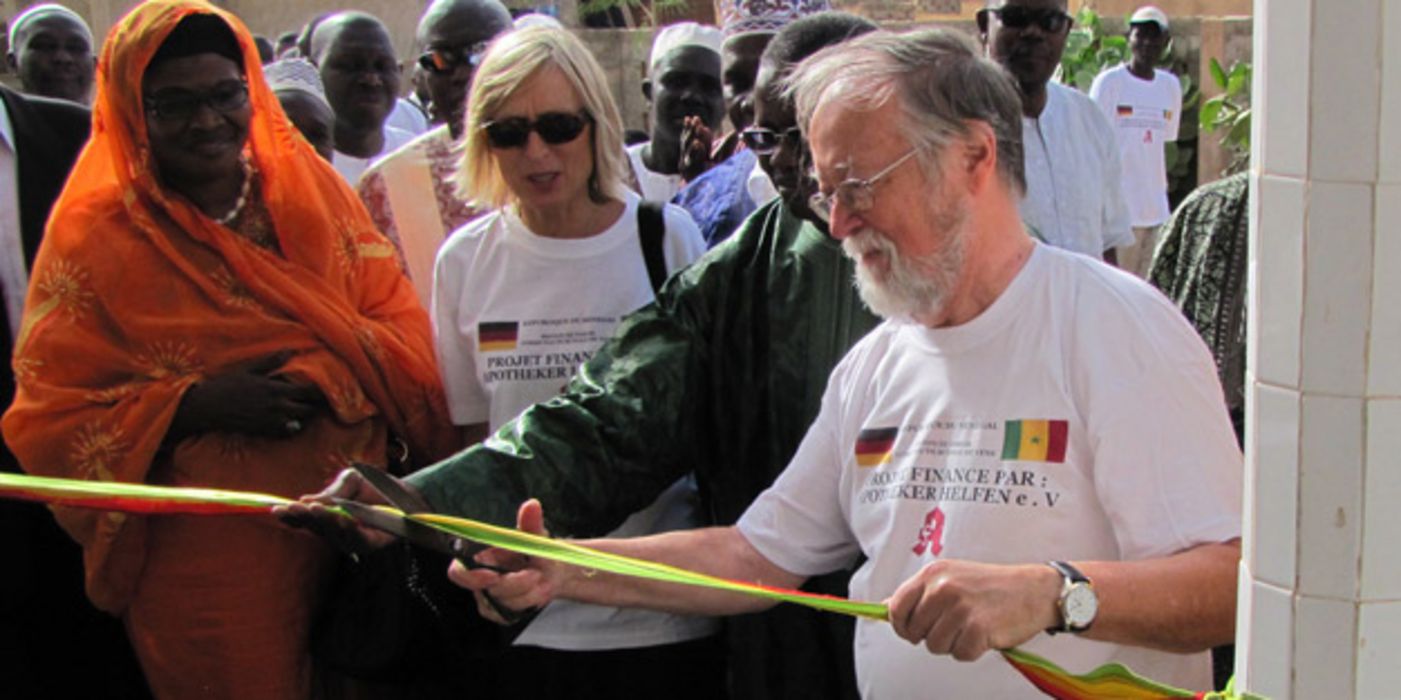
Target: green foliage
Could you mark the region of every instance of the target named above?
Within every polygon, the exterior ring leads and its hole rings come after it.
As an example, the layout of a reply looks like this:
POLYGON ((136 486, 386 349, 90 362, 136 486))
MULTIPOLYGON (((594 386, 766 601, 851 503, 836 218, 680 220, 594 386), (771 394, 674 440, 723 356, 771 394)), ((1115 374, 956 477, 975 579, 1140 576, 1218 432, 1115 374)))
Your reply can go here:
POLYGON ((1213 58, 1208 69, 1213 81, 1222 93, 1205 101, 1202 105, 1199 117, 1199 123, 1202 130, 1208 133, 1221 132, 1220 139, 1232 156, 1224 175, 1240 171, 1249 163, 1251 132, 1251 114, 1250 99, 1252 67, 1248 62, 1234 62, 1228 72, 1213 58))
MULTIPOLYGON (((1105 34, 1101 17, 1090 7, 1082 7, 1075 16, 1075 25, 1070 31, 1057 73, 1058 81, 1087 93, 1098 73, 1131 59, 1126 36, 1105 34)), ((1184 117, 1193 113, 1200 103, 1200 92, 1184 60, 1175 58, 1173 43, 1170 39, 1157 63, 1158 67, 1174 73, 1179 79, 1183 91, 1181 129, 1175 140, 1164 145, 1170 200, 1174 205, 1195 187, 1197 182, 1196 161, 1198 135, 1195 121, 1184 117)))
POLYGON ((1088 91, 1094 79, 1103 69, 1123 62, 1129 55, 1127 38, 1119 35, 1104 35, 1099 14, 1086 6, 1077 13, 1075 27, 1069 32, 1060 65, 1058 77, 1061 82, 1083 91, 1088 91))

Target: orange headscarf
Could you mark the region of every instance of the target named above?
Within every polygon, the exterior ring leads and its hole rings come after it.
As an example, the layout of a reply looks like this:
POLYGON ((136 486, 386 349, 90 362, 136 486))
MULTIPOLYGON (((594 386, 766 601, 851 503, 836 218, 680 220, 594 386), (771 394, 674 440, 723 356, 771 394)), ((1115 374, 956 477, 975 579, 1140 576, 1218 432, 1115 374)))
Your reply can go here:
MULTIPOLYGON (((281 373, 322 388, 336 419, 350 425, 378 414, 421 461, 443 457, 453 446, 427 317, 398 265, 391 244, 378 233, 355 194, 291 125, 264 79, 252 36, 237 17, 196 0, 154 0, 138 5, 110 31, 99 63, 92 135, 55 207, 36 261, 14 360, 19 393, 2 423, 5 437, 27 472, 70 477, 135 482, 147 481, 183 392, 200 379, 284 350, 294 354, 281 373), (246 149, 259 173, 263 200, 276 229, 281 254, 258 247, 203 214, 186 199, 162 187, 156 175, 146 132, 140 84, 151 57, 181 20, 194 13, 213 14, 228 23, 241 47, 252 112, 246 149)), ((120 610, 141 565, 142 529, 140 519, 60 509, 60 522, 85 546, 90 594, 101 608, 120 610)))

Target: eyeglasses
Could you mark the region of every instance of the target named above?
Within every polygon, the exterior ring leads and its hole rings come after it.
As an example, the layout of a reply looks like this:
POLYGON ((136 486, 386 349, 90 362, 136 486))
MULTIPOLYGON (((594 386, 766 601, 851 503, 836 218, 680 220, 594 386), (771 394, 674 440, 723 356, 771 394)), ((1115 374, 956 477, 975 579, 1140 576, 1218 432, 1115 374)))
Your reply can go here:
POLYGON ((431 48, 418 57, 418 63, 423 69, 436 74, 445 74, 451 72, 459 66, 465 64, 474 69, 480 64, 488 42, 480 42, 466 47, 452 48, 443 47, 431 48))
POLYGON ((794 144, 801 143, 801 133, 799 127, 795 126, 781 131, 776 131, 762 127, 752 126, 743 130, 740 135, 747 148, 757 155, 770 155, 784 143, 794 144))
POLYGON ((825 222, 830 223, 830 211, 837 201, 854 213, 858 213, 870 210, 874 204, 874 185, 914 156, 919 151, 914 148, 874 175, 864 179, 848 179, 838 184, 831 194, 815 193, 809 198, 810 209, 825 222))
POLYGON ((995 8, 988 8, 978 11, 982 13, 993 13, 997 15, 1002 25, 1008 29, 1021 30, 1035 24, 1043 31, 1052 34, 1058 34, 1066 30, 1074 21, 1073 17, 1061 10, 1044 8, 1040 9, 1035 9, 1018 6, 1003 6, 995 8))
POLYGON ((521 116, 489 122, 483 127, 491 147, 499 149, 523 147, 527 142, 531 131, 537 133, 544 142, 551 145, 560 145, 574 141, 593 120, 586 112, 573 113, 557 112, 549 112, 539 115, 533 122, 521 116))
POLYGON ((163 121, 174 123, 181 123, 190 121, 204 104, 222 115, 233 113, 247 106, 249 93, 245 81, 223 81, 206 92, 197 92, 176 88, 165 89, 142 99, 148 113, 163 121))

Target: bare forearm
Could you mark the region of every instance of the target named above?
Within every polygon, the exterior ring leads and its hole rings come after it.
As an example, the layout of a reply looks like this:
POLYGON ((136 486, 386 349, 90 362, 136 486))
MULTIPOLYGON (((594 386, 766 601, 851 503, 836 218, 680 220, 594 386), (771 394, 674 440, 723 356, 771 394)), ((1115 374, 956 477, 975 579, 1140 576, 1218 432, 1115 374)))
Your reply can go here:
MULTIPOLYGON (((800 586, 804 578, 783 570, 767 560, 735 529, 718 527, 666 533, 640 538, 585 541, 581 544, 605 551, 667 564, 716 576, 787 588, 800 586)), ((773 602, 739 594, 698 587, 649 581, 568 567, 563 573, 557 597, 616 607, 638 607, 680 614, 727 615, 759 611, 772 606, 773 602)))
POLYGON ((1236 540, 1228 543, 1203 545, 1166 558, 1126 562, 1076 562, 1077 566, 1092 580, 1099 599, 1099 612, 1092 627, 1083 636, 1094 639, 1182 653, 1198 651, 1229 642, 1234 638, 1236 590, 1240 543, 1236 540))

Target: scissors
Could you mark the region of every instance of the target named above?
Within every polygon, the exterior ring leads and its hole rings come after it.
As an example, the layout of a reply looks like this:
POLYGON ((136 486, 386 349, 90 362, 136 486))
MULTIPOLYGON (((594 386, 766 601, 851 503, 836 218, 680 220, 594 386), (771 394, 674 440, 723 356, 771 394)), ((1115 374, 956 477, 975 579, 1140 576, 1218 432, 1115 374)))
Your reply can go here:
MULTIPOLYGON (((334 499, 334 503, 361 524, 396 536, 411 543, 451 557, 470 569, 485 569, 503 574, 510 573, 504 569, 475 561, 476 554, 487 549, 487 546, 451 535, 404 516, 430 511, 430 506, 421 496, 409 490, 382 470, 358 461, 351 461, 351 467, 398 512, 346 499, 334 499)), ((510 625, 522 627, 539 612, 538 608, 521 611, 512 610, 502 605, 483 590, 482 595, 495 612, 510 625)))

